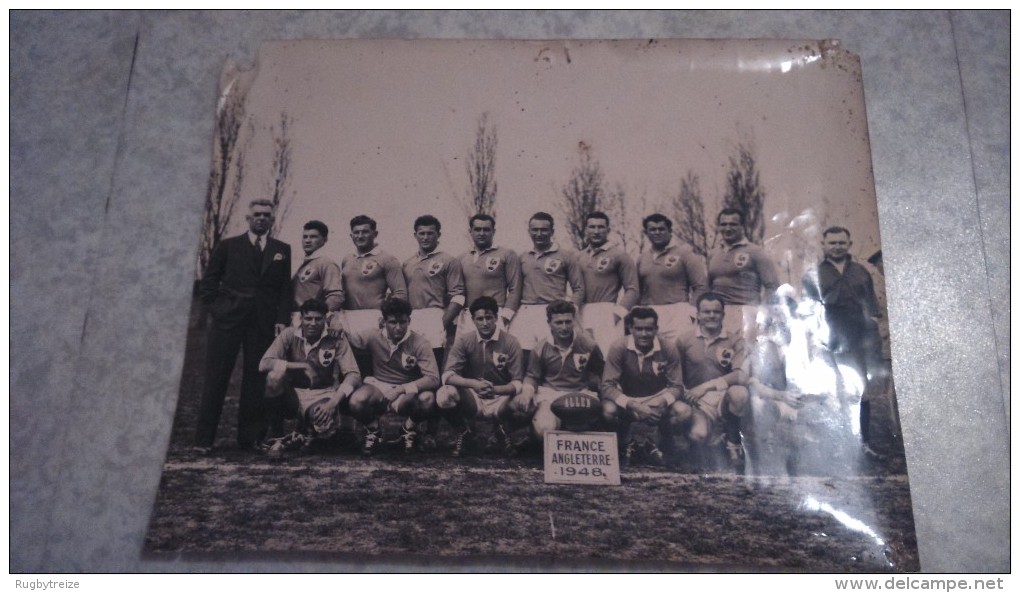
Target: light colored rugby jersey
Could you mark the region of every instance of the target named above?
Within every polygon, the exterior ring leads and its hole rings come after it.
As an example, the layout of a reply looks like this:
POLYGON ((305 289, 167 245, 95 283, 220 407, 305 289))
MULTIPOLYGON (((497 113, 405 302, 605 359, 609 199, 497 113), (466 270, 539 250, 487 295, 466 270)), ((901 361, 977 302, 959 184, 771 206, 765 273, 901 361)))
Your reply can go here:
POLYGON ((674 346, 655 337, 651 351, 646 354, 638 350, 631 335, 614 341, 606 358, 602 381, 602 397, 620 404, 620 396, 635 397, 645 397, 654 395, 668 388, 676 400, 683 392, 683 380, 679 354, 674 346))
POLYGON ((274 339, 261 361, 307 362, 314 372, 316 380, 308 387, 314 389, 327 388, 338 384, 340 378, 350 373, 359 374, 357 365, 347 339, 342 335, 338 337, 331 337, 324 332, 318 341, 311 345, 305 338, 301 328, 287 327, 274 339))
POLYGON ((393 385, 404 385, 413 383, 418 392, 437 389, 441 385, 438 368, 430 343, 419 333, 409 330, 398 344, 392 344, 387 337, 384 329, 372 329, 350 334, 350 342, 354 347, 368 350, 372 358, 373 376, 379 381, 393 385))
POLYGON ((456 339, 447 357, 443 378, 444 382, 453 374, 469 379, 485 379, 496 385, 504 385, 521 382, 523 378, 522 350, 516 338, 507 332, 497 328, 490 340, 484 340, 478 335, 477 331, 463 334, 456 339))
POLYGON ((704 335, 699 325, 694 333, 681 336, 676 345, 681 359, 683 383, 689 389, 704 383, 724 376, 736 370, 741 370, 746 354, 746 345, 740 332, 730 335, 724 328, 719 335, 713 338, 704 335))
POLYGON ((449 303, 454 302, 464 305, 465 293, 464 283, 460 263, 457 259, 443 252, 434 251, 424 255, 419 252, 404 261, 402 268, 408 292, 408 300, 414 309, 437 308, 445 308, 449 303))
POLYGON ((526 305, 547 304, 560 299, 566 299, 566 287, 569 282, 572 292, 570 299, 577 306, 584 302, 585 288, 579 264, 575 253, 563 250, 554 242, 547 251, 539 252, 533 249, 521 254, 521 266, 523 283, 521 303, 526 305))
POLYGON ((751 243, 745 238, 730 247, 723 242, 708 255, 708 277, 710 290, 721 295, 727 305, 755 305, 761 302, 762 287, 771 292, 780 286, 776 265, 760 246, 751 243))
POLYGON ((306 256, 298 268, 292 280, 294 288, 294 310, 299 310, 300 306, 310 299, 314 298, 326 303, 329 311, 339 311, 344 301, 343 281, 339 266, 334 261, 327 257, 314 253, 306 256))
POLYGON ((531 354, 525 382, 537 387, 545 386, 560 391, 575 391, 590 388, 599 384, 604 366, 603 354, 594 339, 583 331, 575 330, 573 342, 568 349, 562 351, 549 340, 541 340, 531 354))
POLYGON ((672 240, 660 253, 650 248, 641 254, 637 265, 641 292, 641 305, 664 305, 682 302, 694 302, 698 295, 706 290, 707 278, 704 260, 694 252, 692 248, 672 240))
POLYGON ((507 309, 512 315, 519 307, 521 300, 521 268, 519 256, 512 250, 500 247, 493 246, 480 253, 476 248, 459 257, 465 288, 465 302, 468 306, 480 296, 488 296, 494 298, 501 309, 501 314, 507 309))
POLYGON ((366 254, 349 254, 343 258, 341 267, 345 296, 344 309, 350 310, 371 309, 378 309, 386 297, 388 288, 390 296, 407 300, 408 295, 401 265, 396 258, 376 246, 366 254))
POLYGON ((639 298, 639 282, 636 264, 630 256, 620 247, 607 242, 598 248, 588 247, 580 253, 578 258, 585 288, 585 303, 617 302, 619 296, 621 307, 627 311, 637 303, 639 298), (623 295, 618 295, 622 287, 623 295))

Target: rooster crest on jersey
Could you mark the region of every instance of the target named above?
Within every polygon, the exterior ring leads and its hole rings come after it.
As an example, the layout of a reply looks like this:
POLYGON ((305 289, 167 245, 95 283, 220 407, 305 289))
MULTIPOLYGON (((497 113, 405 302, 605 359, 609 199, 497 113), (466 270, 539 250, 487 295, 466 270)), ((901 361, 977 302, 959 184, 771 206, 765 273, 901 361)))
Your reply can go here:
POLYGON ((662 374, 665 366, 665 363, 662 361, 651 361, 651 365, 652 373, 657 376, 662 374))
POLYGON ((366 260, 362 265, 361 274, 366 276, 372 273, 376 269, 378 265, 376 261, 372 260, 366 260))
POLYGON ((324 349, 319 351, 318 356, 319 361, 322 366, 327 366, 331 364, 334 360, 336 355, 336 351, 332 349, 324 349))
POLYGON ((596 266, 596 271, 601 272, 605 271, 610 265, 611 259, 607 256, 603 256, 597 261, 596 266))
POLYGON ((497 352, 492 352, 492 358, 493 364, 496 369, 501 371, 505 368, 508 361, 508 357, 505 353, 497 352))
POLYGON ((438 261, 434 261, 430 263, 430 264, 426 272, 428 276, 433 277, 438 274, 441 270, 443 266, 442 262, 438 261))
POLYGON ((584 368, 589 360, 591 354, 585 353, 578 353, 573 355, 574 364, 576 369, 580 370, 584 368))
POLYGON ((749 255, 745 252, 740 252, 735 255, 734 260, 734 265, 738 268, 744 268, 748 263, 750 259, 749 255))
POLYGON ((415 356, 406 353, 402 354, 401 361, 403 369, 407 371, 414 369, 418 362, 415 356))
POLYGON ((486 260, 486 269, 491 272, 496 270, 499 266, 500 262, 499 258, 495 257, 491 257, 486 260))
POLYGON ((671 268, 675 266, 679 262, 680 258, 679 256, 674 254, 670 254, 664 260, 666 268, 671 268))
POLYGON ((544 271, 548 274, 552 274, 556 272, 560 268, 562 261, 558 259, 551 259, 546 262, 544 267, 544 271))
POLYGON ((717 361, 722 367, 727 369, 731 368, 733 360, 734 354, 734 350, 727 348, 717 351, 717 361))
POLYGON ((314 271, 311 267, 307 267, 300 273, 299 280, 302 282, 307 282, 311 277, 314 271))

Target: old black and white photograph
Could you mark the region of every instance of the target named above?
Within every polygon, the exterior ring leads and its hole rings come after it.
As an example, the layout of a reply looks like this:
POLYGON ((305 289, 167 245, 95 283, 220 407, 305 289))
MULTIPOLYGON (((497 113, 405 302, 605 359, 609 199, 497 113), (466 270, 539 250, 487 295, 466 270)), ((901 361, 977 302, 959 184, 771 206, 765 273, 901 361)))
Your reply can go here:
POLYGON ((894 572, 920 570, 906 463, 896 403, 877 205, 859 59, 837 41, 643 39, 622 41, 312 40, 265 42, 252 64, 225 63, 217 103, 206 201, 176 416, 144 549, 148 559, 217 555, 356 557, 368 563, 554 569, 894 572))

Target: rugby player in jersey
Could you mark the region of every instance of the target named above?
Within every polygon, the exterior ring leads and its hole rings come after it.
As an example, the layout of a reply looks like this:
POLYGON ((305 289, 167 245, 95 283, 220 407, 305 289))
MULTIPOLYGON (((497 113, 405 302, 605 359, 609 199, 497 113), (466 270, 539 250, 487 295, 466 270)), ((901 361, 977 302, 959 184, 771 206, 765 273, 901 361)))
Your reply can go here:
POLYGON ((419 247, 417 253, 403 262, 403 272, 408 292, 408 299, 412 306, 411 330, 416 331, 426 337, 432 345, 438 362, 442 363, 442 354, 448 335, 452 337, 456 321, 465 303, 465 294, 464 282, 459 260, 437 249, 441 235, 441 222, 433 215, 421 215, 413 223, 414 237, 419 247))
MULTIPOLYGON (((750 345, 745 364, 751 409, 743 427, 743 441, 747 454, 749 472, 764 475, 796 474, 799 451, 802 444, 818 453, 828 448, 828 434, 810 429, 827 425, 838 426, 839 406, 832 407, 829 398, 805 393, 793 378, 787 376, 788 358, 794 367, 808 369, 808 351, 804 332, 791 332, 791 325, 799 321, 794 316, 796 305, 792 298, 780 296, 777 292, 763 305, 758 316, 755 341, 750 345), (809 432, 816 432, 809 443, 807 437, 809 432), (792 340, 796 334, 799 344, 792 340)), ((827 466, 834 459, 827 455, 827 466)))
POLYGON ((364 330, 378 328, 380 306, 387 297, 407 299, 408 294, 401 264, 396 258, 380 248, 376 242, 378 233, 376 220, 364 215, 358 215, 350 220, 350 235, 356 251, 342 258, 341 268, 344 294, 344 329, 352 333, 358 333, 364 330))
POLYGON ((664 463, 664 451, 669 455, 675 451, 673 435, 685 433, 689 428, 693 415, 692 407, 682 400, 683 384, 679 355, 674 344, 660 339, 658 335, 658 316, 653 308, 636 305, 624 319, 630 335, 616 340, 609 349, 602 378, 601 392, 603 419, 617 431, 622 463, 629 463, 639 453, 655 466, 664 463), (659 445, 649 438, 640 443, 631 433, 631 425, 636 422, 652 425, 658 433, 659 445))
POLYGON ((523 356, 518 340, 497 325, 499 307, 494 298, 482 296, 471 303, 469 309, 476 331, 458 336, 450 351, 442 378, 444 384, 436 394, 438 408, 447 412, 446 416, 457 433, 452 450, 454 456, 461 456, 474 442, 476 418, 491 422, 493 426, 492 435, 486 447, 489 452, 514 453, 507 429, 513 415, 509 402, 523 390, 523 356))
MULTIPOLYGON (((459 257, 465 286, 465 302, 469 303, 481 296, 488 296, 495 299, 500 308, 499 320, 503 328, 508 327, 520 305, 521 299, 521 266, 519 257, 513 250, 493 245, 496 221, 491 215, 479 213, 472 216, 469 220, 469 232, 473 245, 472 249, 459 257)), ((468 310, 463 310, 457 322, 457 333, 473 333, 475 329, 468 310)))
POLYGON ((748 340, 752 339, 758 305, 774 294, 779 285, 778 268, 761 246, 751 243, 746 237, 745 231, 746 217, 743 211, 733 208, 724 208, 717 217, 717 229, 722 241, 708 256, 708 278, 709 290, 721 295, 728 310, 726 326, 729 331, 740 331, 748 340))
POLYGON ((581 325, 589 332, 593 334, 602 351, 606 354, 614 341, 624 335, 623 320, 630 308, 637 304, 639 297, 639 285, 636 263, 620 246, 609 242, 610 218, 603 212, 595 211, 587 215, 585 221, 585 248, 578 256, 586 296, 580 308, 581 325))
POLYGON ((525 361, 540 339, 548 338, 549 330, 546 318, 546 308, 549 303, 559 300, 567 300, 567 285, 571 290, 570 300, 577 308, 584 301, 585 293, 582 274, 575 253, 562 249, 553 240, 555 230, 553 217, 545 212, 537 212, 528 221, 528 232, 534 248, 520 255, 522 279, 521 304, 509 328, 510 333, 516 337, 525 353, 525 361))
POLYGON ((745 342, 740 332, 727 331, 724 327, 725 306, 721 295, 707 291, 697 298, 697 323, 694 333, 683 336, 677 340, 685 389, 682 399, 694 409, 689 436, 692 443, 699 445, 713 445, 724 437, 730 464, 739 471, 743 466, 744 455, 740 435, 741 421, 749 409, 749 395, 746 385, 746 374, 743 366, 746 354, 745 342))
POLYGON ((267 374, 265 391, 266 405, 270 428, 269 455, 278 457, 283 451, 309 445, 313 439, 329 439, 339 429, 341 412, 346 409, 348 399, 362 381, 347 340, 341 334, 331 335, 326 332, 327 305, 314 297, 303 301, 300 309, 301 327, 287 327, 278 335, 260 360, 259 371, 267 374), (287 417, 297 417, 297 430, 284 436, 284 422, 287 417))
POLYGON ((350 398, 350 413, 367 428, 361 452, 366 455, 371 455, 381 440, 380 417, 390 411, 404 418, 400 436, 405 453, 421 447, 418 442, 419 423, 431 417, 435 403, 435 391, 441 383, 431 344, 420 334, 409 329, 412 310, 410 303, 400 298, 388 298, 381 306, 381 327, 348 334, 351 345, 370 352, 372 364, 372 376, 367 377, 350 398))
POLYGON ((694 308, 691 304, 706 288, 706 273, 704 259, 695 253, 693 249, 673 236, 671 219, 661 214, 654 213, 642 219, 644 233, 650 245, 641 255, 637 263, 640 289, 640 303, 655 309, 659 320, 659 334, 661 339, 672 342, 681 336, 691 334, 694 328, 694 308))
MULTIPOLYGON (((403 272, 408 291, 408 299, 413 309, 410 329, 423 335, 432 345, 437 364, 441 369, 445 360, 444 349, 455 332, 455 323, 465 302, 463 277, 459 260, 437 249, 441 235, 441 222, 435 217, 427 214, 418 217, 413 224, 413 235, 419 247, 417 253, 403 262, 403 272)), ((428 419, 421 442, 423 449, 433 448, 439 425, 439 417, 428 419)))
POLYGON ((578 330, 575 324, 576 308, 571 302, 560 300, 549 304, 546 309, 546 316, 551 336, 539 342, 532 354, 525 377, 522 393, 511 401, 511 406, 520 417, 531 416, 533 442, 542 443, 546 432, 559 429, 562 423, 551 408, 553 401, 569 393, 578 393, 593 398, 598 405, 598 392, 604 365, 604 356, 594 339, 586 332, 578 330))
POLYGON ((300 310, 301 305, 308 300, 313 298, 325 303, 328 309, 327 320, 327 327, 338 327, 338 323, 333 322, 332 318, 339 312, 343 304, 344 298, 340 268, 332 259, 321 254, 320 250, 328 240, 329 229, 326 224, 318 220, 310 220, 303 226, 302 243, 304 258, 292 279, 294 301, 291 326, 300 327, 302 320, 300 310))

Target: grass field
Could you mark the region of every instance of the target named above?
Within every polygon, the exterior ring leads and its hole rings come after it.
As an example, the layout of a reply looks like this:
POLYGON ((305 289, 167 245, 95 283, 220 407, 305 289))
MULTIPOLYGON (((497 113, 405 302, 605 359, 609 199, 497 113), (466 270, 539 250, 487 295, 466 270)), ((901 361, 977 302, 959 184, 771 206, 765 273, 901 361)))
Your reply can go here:
POLYGON ((824 467, 800 477, 747 477, 724 473, 701 474, 635 466, 623 470, 621 487, 545 485, 539 456, 510 459, 480 456, 455 461, 442 451, 408 456, 387 450, 368 460, 351 451, 334 447, 272 461, 258 454, 241 452, 233 445, 237 381, 228 396, 215 453, 198 458, 189 451, 200 390, 204 335, 193 316, 178 411, 161 485, 145 546, 149 556, 173 558, 211 552, 308 554, 309 559, 336 554, 363 559, 383 553, 389 563, 396 557, 414 565, 463 566, 464 559, 543 568, 682 569, 693 567, 840 572, 915 571, 919 569, 905 465, 888 406, 875 406, 877 443, 892 454, 884 463, 857 465, 849 477, 825 476, 824 467))

